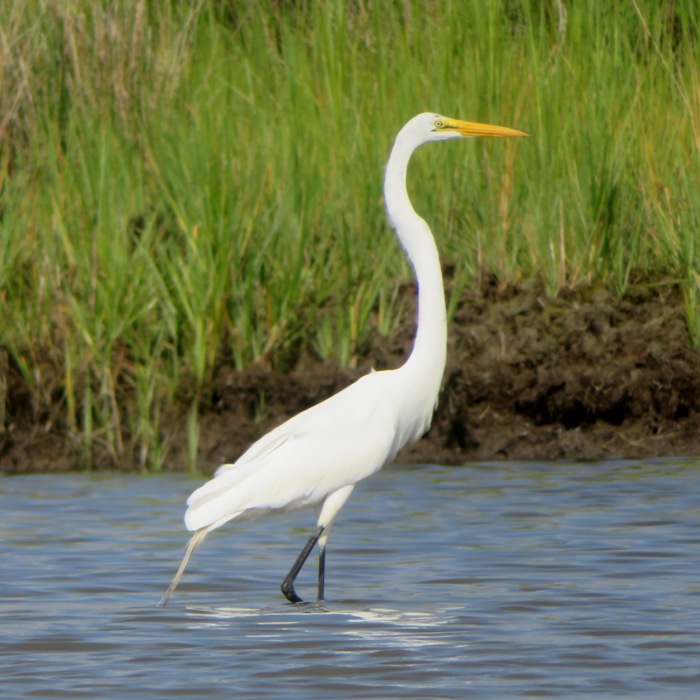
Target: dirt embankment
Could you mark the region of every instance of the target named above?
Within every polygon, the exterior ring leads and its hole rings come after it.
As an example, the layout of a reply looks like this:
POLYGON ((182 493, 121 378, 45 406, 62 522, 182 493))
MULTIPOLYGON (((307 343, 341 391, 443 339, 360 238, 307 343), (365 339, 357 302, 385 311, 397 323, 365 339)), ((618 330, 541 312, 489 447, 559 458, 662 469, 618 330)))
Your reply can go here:
MULTIPOLYGON (((553 301, 537 290, 510 288, 501 290, 495 285, 462 300, 449 331, 448 362, 439 406, 429 435, 400 454, 399 461, 426 461, 453 464, 471 460, 512 459, 589 459, 700 454, 700 351, 689 348, 679 292, 669 287, 636 287, 621 300, 603 291, 583 290, 563 294, 553 301)), ((289 416, 334 393, 374 366, 377 370, 400 365, 410 350, 414 328, 412 309, 408 308, 405 326, 390 339, 375 338, 363 348, 357 370, 344 369, 303 356, 289 374, 277 374, 256 366, 239 373, 222 366, 217 374, 201 416, 199 467, 208 473, 221 463, 231 461, 259 435, 289 416)), ((0 436, 0 471, 66 470, 76 465, 69 441, 55 431, 40 431, 31 425, 14 424, 12 430, 0 436)), ((172 440, 166 468, 184 469, 186 458, 184 407, 171 417, 172 440)), ((95 454, 95 464, 110 467, 109 456, 95 454)), ((6 414, 12 416, 12 391, 7 391, 6 414)))

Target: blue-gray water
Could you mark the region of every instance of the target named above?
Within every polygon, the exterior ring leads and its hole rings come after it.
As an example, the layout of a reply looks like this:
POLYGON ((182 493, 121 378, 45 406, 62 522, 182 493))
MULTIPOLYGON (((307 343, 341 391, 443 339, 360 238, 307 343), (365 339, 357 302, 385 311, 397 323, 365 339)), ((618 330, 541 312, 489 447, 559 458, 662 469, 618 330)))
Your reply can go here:
MULTIPOLYGON (((187 537, 182 526, 183 500, 198 482, 183 476, 28 476, 0 478, 0 694, 3 698, 220 697, 255 698, 655 698, 700 698, 700 459, 590 464, 486 464, 453 469, 433 467, 387 469, 358 488, 336 521, 328 544, 327 603, 291 606, 279 594, 279 584, 314 526, 312 511, 272 517, 216 531, 196 553, 180 588, 166 609, 155 607, 180 560, 187 537)), ((298 580, 297 592, 313 599, 317 564, 312 558, 298 580)))

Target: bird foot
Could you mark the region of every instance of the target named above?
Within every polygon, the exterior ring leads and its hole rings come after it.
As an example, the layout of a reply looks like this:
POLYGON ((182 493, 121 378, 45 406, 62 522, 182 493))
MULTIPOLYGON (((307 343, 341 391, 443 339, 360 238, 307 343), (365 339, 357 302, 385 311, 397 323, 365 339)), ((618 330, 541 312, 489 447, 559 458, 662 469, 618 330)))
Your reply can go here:
POLYGON ((283 594, 289 602, 294 604, 298 603, 303 602, 303 599, 299 596, 296 593, 293 586, 293 582, 289 582, 285 580, 281 586, 281 590, 283 594))

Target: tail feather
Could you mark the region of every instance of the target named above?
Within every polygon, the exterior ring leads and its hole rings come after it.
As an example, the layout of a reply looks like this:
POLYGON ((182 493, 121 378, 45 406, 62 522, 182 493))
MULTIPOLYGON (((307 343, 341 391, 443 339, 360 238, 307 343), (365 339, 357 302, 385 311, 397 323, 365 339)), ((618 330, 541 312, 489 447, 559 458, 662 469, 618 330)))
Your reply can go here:
POLYGON ((196 531, 205 528, 209 531, 216 528, 233 519, 239 517, 242 512, 256 505, 255 492, 257 483, 255 479, 250 477, 249 470, 238 469, 234 475, 225 474, 210 481, 191 494, 187 502, 188 507, 185 516, 185 525, 189 531, 196 531))
POLYGON ((179 568, 166 592, 157 605, 164 608, 167 604, 169 599, 176 588, 186 568, 190 558, 194 550, 201 542, 209 531, 207 528, 201 528, 195 532, 190 539, 184 556, 179 568))

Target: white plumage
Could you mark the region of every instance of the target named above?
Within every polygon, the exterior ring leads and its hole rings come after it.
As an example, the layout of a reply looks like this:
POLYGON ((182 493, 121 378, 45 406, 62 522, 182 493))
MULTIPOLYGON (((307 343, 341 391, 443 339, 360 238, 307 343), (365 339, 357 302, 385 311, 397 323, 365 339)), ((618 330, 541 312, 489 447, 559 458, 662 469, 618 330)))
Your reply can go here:
POLYGON ((384 371, 365 376, 341 392, 295 416, 254 443, 235 463, 219 467, 213 479, 195 491, 188 499, 185 523, 188 529, 215 528, 234 518, 274 509, 288 510, 317 503, 344 486, 357 483, 379 469, 384 463, 383 456, 394 455, 401 445, 396 410, 388 399, 390 379, 384 371), (358 405, 367 406, 365 411, 351 410, 358 405), (366 439, 357 440, 359 433, 366 439))
POLYGON ((442 277, 436 245, 427 223, 416 214, 407 195, 406 176, 410 156, 419 145, 430 141, 469 136, 524 136, 524 132, 502 127, 465 122, 427 113, 416 116, 399 131, 387 165, 384 190, 388 216, 415 270, 418 286, 418 327, 411 355, 401 368, 370 373, 337 394, 291 418, 255 442, 234 464, 221 465, 211 480, 193 492, 187 501, 185 526, 194 533, 180 567, 160 604, 165 604, 181 578, 193 550, 208 532, 232 520, 244 520, 272 510, 288 510, 322 503, 316 529, 281 586, 283 592, 292 603, 301 600, 293 589, 294 579, 317 542, 320 550, 318 595, 323 598, 326 541, 330 524, 357 484, 391 460, 404 445, 421 437, 428 430, 437 400, 446 357, 446 317, 442 277))

